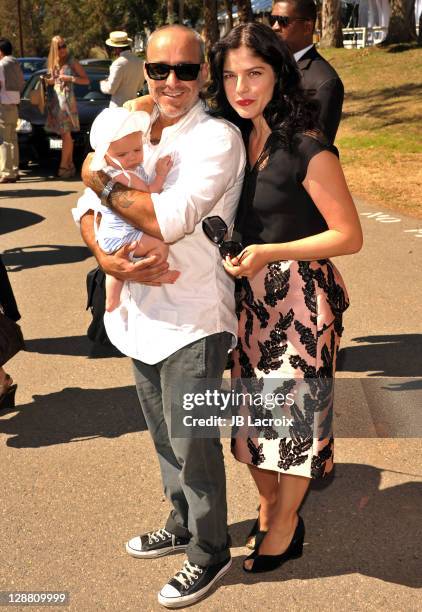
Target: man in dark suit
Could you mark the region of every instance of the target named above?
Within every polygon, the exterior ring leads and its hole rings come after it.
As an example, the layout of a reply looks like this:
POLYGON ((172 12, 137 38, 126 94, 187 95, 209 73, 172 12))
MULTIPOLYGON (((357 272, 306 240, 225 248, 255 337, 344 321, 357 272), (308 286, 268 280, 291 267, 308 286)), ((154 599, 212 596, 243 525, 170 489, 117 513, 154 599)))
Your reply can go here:
POLYGON ((288 46, 294 55, 302 75, 304 88, 315 91, 315 97, 320 103, 320 125, 326 137, 330 143, 334 142, 341 116, 344 93, 343 83, 334 69, 317 51, 313 43, 313 36, 316 18, 316 5, 314 0, 276 0, 273 5, 270 21, 271 26, 288 46))

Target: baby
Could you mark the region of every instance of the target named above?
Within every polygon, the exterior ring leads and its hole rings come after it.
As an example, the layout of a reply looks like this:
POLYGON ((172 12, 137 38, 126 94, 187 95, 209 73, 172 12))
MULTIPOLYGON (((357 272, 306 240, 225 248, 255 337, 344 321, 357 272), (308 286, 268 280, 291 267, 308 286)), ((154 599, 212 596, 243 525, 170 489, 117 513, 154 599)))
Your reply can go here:
MULTIPOLYGON (((92 125, 90 135, 91 145, 95 152, 90 165, 90 170, 101 170, 116 182, 137 190, 152 193, 161 191, 173 163, 169 155, 156 161, 155 176, 151 182, 142 167, 143 156, 142 135, 149 129, 150 121, 149 115, 143 111, 131 112, 122 107, 106 108, 97 116, 92 125)), ((156 255, 159 262, 166 261, 168 254, 168 246, 162 241, 143 233, 106 207, 99 203, 95 213, 95 228, 97 241, 102 250, 112 254, 126 244, 137 243, 133 256, 140 257, 156 255)), ((113 311, 120 303, 120 298, 123 282, 106 274, 106 311, 113 311)), ((174 283, 180 273, 173 270, 168 270, 155 280, 162 283, 174 283)))

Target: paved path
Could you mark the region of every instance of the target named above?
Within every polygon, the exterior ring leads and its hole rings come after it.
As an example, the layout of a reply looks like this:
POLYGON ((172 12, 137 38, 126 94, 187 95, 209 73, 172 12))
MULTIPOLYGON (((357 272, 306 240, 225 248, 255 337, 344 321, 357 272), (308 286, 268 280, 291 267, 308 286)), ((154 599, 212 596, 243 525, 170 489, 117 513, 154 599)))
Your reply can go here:
MULTIPOLYGON (((19 384, 16 411, 0 415, 0 463, 2 471, 0 590, 69 590, 72 612, 159 610, 155 594, 181 563, 181 556, 143 562, 126 556, 123 544, 128 537, 162 524, 169 510, 160 488, 158 466, 148 433, 143 430, 128 359, 93 355, 85 333, 89 318, 85 308, 85 274, 94 264, 70 218, 70 210, 82 185, 77 181, 48 181, 34 176, 0 191, 0 223, 1 245, 23 316, 22 323, 28 350, 14 358, 8 369, 19 384)), ((302 511, 307 525, 306 555, 273 574, 252 578, 241 571, 241 562, 246 550, 241 545, 255 515, 256 501, 246 469, 232 460, 225 440, 229 506, 234 565, 219 588, 194 609, 201 610, 370 610, 420 610, 421 563, 420 554, 421 463, 420 420, 422 365, 421 269, 422 241, 418 231, 421 222, 359 204, 360 213, 383 213, 400 221, 361 216, 366 239, 362 253, 338 261, 354 303, 347 314, 336 403, 337 447, 336 478, 322 489, 313 487, 302 511)))

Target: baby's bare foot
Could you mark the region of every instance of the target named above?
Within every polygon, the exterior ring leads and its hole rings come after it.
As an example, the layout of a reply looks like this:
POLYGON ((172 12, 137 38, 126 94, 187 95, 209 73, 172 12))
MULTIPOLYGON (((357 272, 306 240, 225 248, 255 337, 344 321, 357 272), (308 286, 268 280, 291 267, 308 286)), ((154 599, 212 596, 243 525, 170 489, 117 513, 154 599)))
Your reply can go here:
POLYGON ((106 303, 105 308, 107 312, 111 312, 117 308, 120 304, 120 300, 110 299, 112 298, 107 297, 106 299, 106 303))

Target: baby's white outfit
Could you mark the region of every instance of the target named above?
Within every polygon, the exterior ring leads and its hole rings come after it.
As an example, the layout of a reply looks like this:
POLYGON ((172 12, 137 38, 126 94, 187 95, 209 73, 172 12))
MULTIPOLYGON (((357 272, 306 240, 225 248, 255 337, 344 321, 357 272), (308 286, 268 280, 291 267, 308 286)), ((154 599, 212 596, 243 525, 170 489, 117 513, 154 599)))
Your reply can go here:
MULTIPOLYGON (((141 239, 143 232, 133 226, 107 207, 100 205, 100 208, 96 208, 95 213, 95 218, 99 210, 101 213, 101 220, 98 229, 96 221, 94 224, 96 238, 100 248, 108 254, 113 253, 125 245, 141 239)), ((149 179, 141 163, 136 168, 129 170, 148 185, 149 179)), ((123 170, 110 166, 105 166, 102 170, 111 178, 121 174, 123 170)))

